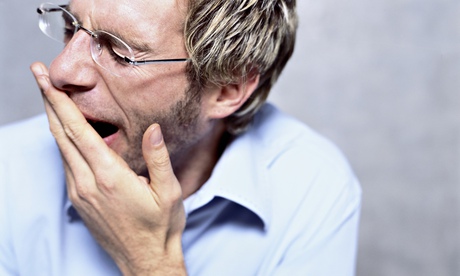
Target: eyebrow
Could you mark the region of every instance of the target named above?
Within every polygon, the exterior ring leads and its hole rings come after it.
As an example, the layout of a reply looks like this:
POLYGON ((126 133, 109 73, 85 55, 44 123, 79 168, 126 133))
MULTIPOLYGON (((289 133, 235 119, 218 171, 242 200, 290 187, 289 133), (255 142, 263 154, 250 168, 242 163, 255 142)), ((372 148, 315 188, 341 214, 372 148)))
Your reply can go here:
POLYGON ((132 48, 139 51, 146 52, 153 52, 153 49, 145 42, 140 41, 136 39, 132 39, 128 38, 127 37, 116 30, 112 29, 107 29, 103 31, 106 31, 114 35, 123 41, 127 44, 132 48))

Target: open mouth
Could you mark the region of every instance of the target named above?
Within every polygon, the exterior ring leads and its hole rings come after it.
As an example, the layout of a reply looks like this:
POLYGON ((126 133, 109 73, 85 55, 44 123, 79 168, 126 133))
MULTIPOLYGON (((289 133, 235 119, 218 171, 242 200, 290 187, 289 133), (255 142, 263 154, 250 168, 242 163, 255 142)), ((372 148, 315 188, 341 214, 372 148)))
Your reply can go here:
POLYGON ((94 128, 99 135, 103 138, 110 136, 114 134, 118 131, 118 127, 112 124, 106 122, 98 121, 91 120, 87 119, 88 123, 94 128))

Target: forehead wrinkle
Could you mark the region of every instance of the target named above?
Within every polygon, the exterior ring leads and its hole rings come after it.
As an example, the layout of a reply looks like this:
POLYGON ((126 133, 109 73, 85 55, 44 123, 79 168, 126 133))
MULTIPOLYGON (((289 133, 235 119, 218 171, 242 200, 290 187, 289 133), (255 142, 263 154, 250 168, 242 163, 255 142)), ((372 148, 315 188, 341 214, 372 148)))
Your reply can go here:
POLYGON ((148 31, 146 30, 142 30, 138 28, 138 22, 143 19, 136 17, 136 22, 132 21, 133 17, 131 15, 136 13, 132 10, 131 5, 121 4, 118 5, 104 5, 99 10, 98 8, 94 9, 91 18, 93 25, 96 30, 102 30, 110 33, 121 39, 131 47, 135 48, 137 50, 148 52, 154 52, 154 49, 143 39, 144 37, 143 33, 148 31))

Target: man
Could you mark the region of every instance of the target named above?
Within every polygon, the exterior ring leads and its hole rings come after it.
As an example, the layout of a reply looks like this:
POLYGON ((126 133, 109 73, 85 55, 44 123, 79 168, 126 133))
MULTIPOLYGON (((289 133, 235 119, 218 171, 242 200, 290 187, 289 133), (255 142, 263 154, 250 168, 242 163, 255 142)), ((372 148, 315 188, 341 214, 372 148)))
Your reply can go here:
POLYGON ((2 128, 0 134, 0 275, 350 275, 354 273, 357 229, 360 204, 360 189, 353 174, 339 152, 329 143, 302 124, 263 102, 293 51, 297 21, 294 0, 250 1, 159 0, 141 1, 73 0, 68 5, 42 4, 38 9, 41 30, 52 38, 65 43, 65 47, 48 68, 37 62, 30 67, 42 92, 47 115, 2 128))

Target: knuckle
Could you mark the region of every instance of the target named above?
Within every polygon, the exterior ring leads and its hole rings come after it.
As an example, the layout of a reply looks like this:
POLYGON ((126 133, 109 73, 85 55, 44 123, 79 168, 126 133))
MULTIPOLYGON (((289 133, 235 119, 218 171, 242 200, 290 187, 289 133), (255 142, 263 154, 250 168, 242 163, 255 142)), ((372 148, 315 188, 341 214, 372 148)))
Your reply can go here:
POLYGON ((69 189, 68 192, 68 196, 69 200, 73 203, 78 202, 79 198, 78 193, 74 190, 69 189))
POLYGON ((50 123, 49 128, 50 131, 54 138, 55 136, 56 140, 66 134, 65 133, 60 126, 59 126, 55 123, 50 123))
POLYGON ((153 160, 153 163, 156 169, 162 171, 169 171, 170 169, 170 163, 169 156, 165 155, 161 155, 153 160))
POLYGON ((64 123, 63 126, 64 131, 69 138, 73 141, 78 141, 82 140, 85 135, 84 127, 80 124, 78 123, 66 122, 68 123, 64 123))
MULTIPOLYGON (((182 190, 179 188, 171 188, 168 193, 165 199, 165 203, 170 206, 170 207, 175 206, 181 203, 183 199, 182 198, 182 190)), ((174 186, 176 186, 175 184, 174 186)))
POLYGON ((106 193, 109 193, 115 190, 116 186, 115 182, 114 181, 110 181, 110 179, 107 175, 103 174, 101 176, 101 174, 95 176, 96 184, 100 189, 106 193))
POLYGON ((101 166, 93 171, 94 173, 94 177, 97 187, 102 191, 108 194, 116 190, 121 179, 125 179, 127 175, 125 171, 114 169, 119 167, 116 159, 112 158, 104 158, 100 160, 101 166))
POLYGON ((81 200, 90 201, 94 198, 94 194, 95 194, 89 186, 81 183, 75 185, 75 191, 76 189, 75 198, 76 196, 75 200, 81 200))

